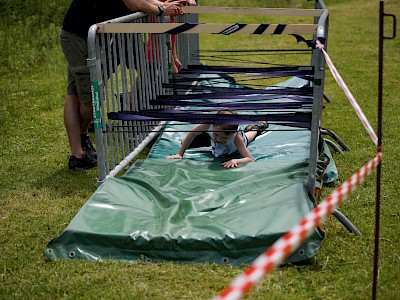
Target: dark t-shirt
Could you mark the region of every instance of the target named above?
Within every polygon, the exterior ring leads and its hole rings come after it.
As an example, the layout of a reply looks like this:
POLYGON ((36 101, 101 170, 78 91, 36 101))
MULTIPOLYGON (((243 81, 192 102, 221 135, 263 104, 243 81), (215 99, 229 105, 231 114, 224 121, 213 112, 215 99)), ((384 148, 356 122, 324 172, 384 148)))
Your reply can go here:
POLYGON ((133 13, 124 4, 123 0, 72 0, 71 4, 63 20, 62 29, 69 32, 75 33, 81 36, 85 39, 87 39, 88 30, 92 25, 100 22, 127 15, 133 13))

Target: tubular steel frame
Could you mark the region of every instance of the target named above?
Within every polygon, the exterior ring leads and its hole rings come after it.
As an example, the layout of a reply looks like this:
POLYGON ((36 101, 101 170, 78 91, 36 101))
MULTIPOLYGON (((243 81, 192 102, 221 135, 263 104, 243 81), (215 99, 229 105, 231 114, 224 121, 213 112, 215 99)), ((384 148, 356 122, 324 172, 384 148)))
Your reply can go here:
MULTIPOLYGON (((161 61, 168 61, 170 48, 166 49, 165 45, 170 45, 169 35, 154 35, 143 33, 99 33, 99 25, 95 24, 90 29, 88 35, 88 64, 90 71, 96 141, 98 156, 98 183, 102 182, 107 178, 112 177, 124 170, 131 160, 135 158, 157 135, 164 124, 159 122, 137 121, 132 122, 107 120, 107 113, 112 111, 125 110, 131 110, 138 111, 150 108, 150 100, 157 95, 164 95, 169 91, 161 86, 169 80, 168 65, 157 63, 161 61)), ((177 46, 183 66, 198 63, 198 59, 191 59, 188 53, 198 51, 198 37, 182 37, 177 42, 177 46)), ((130 15, 104 22, 110 24, 165 22, 164 18, 149 16, 142 13, 135 13, 130 15)), ((186 22, 193 21, 193 15, 188 15, 183 17, 186 22)))
MULTIPOLYGON (((150 100, 157 96, 175 93, 174 89, 168 88, 168 83, 174 82, 170 73, 171 61, 171 34, 153 34, 167 27, 171 28, 186 24, 198 24, 198 13, 221 14, 248 14, 301 16, 314 17, 314 28, 313 41, 321 40, 327 50, 328 43, 329 11, 322 0, 315 0, 315 9, 269 9, 185 7, 187 14, 175 18, 176 24, 170 24, 168 19, 138 13, 93 25, 88 32, 88 65, 90 69, 95 131, 98 156, 98 183, 100 184, 108 178, 113 177, 125 170, 129 164, 163 129, 165 121, 135 121, 107 120, 107 113, 123 110, 132 110, 138 112, 150 108, 150 100), (147 26, 148 32, 133 31, 141 23, 147 26), (116 26, 124 32, 114 31, 116 26)), ((321 126, 322 104, 324 98, 325 62, 321 49, 315 46, 312 51, 310 62, 314 69, 314 81, 310 83, 313 89, 309 167, 307 183, 309 194, 315 196, 317 165, 319 153, 318 145, 321 138, 321 126)), ((199 34, 176 34, 176 50, 184 69, 191 65, 199 65, 199 34)), ((351 232, 360 234, 359 230, 339 211, 335 211, 333 215, 351 232)), ((304 29, 304 33, 309 33, 309 26, 304 29)), ((274 28, 279 28, 283 24, 277 24, 274 28)), ((269 34, 277 34, 273 31, 269 34)))
MULTIPOLYGON (((93 25, 90 29, 88 35, 88 64, 90 68, 94 115, 94 120, 98 158, 99 183, 103 182, 106 178, 111 177, 122 171, 137 154, 156 136, 162 125, 155 122, 133 121, 129 122, 125 121, 110 122, 106 117, 108 112, 120 110, 133 110, 138 111, 151 107, 149 102, 154 96, 167 94, 171 92, 161 85, 170 81, 171 77, 168 73, 168 64, 158 62, 169 62, 170 40, 170 34, 152 34, 150 30, 146 33, 140 33, 132 31, 131 24, 170 23, 163 18, 151 16, 140 13, 136 13, 128 16, 93 25), (116 27, 125 28, 124 33, 106 30, 116 27), (152 45, 148 48, 149 40, 152 45)), ((314 40, 323 39, 326 50, 328 37, 329 14, 323 0, 316 0, 314 9, 268 9, 228 8, 186 7, 187 15, 176 19, 183 23, 188 22, 197 23, 198 13, 231 14, 241 14, 246 13, 264 15, 295 15, 314 17, 315 32, 313 36, 314 40)), ((318 152, 318 142, 320 138, 321 115, 324 92, 325 62, 320 49, 312 49, 311 65, 314 66, 313 101, 311 128, 310 158, 309 165, 308 190, 314 195, 318 152)), ((191 53, 199 53, 199 41, 198 34, 177 34, 177 49, 178 55, 185 67, 191 64, 199 64, 198 58, 192 58, 191 53)), ((151 24, 152 28, 158 28, 156 24, 151 24)), ((176 24, 163 24, 171 26, 176 24)))
MULTIPOLYGON (((90 29, 88 35, 88 66, 90 67, 96 141, 98 156, 99 183, 117 174, 125 169, 129 163, 157 134, 162 128, 163 123, 152 121, 111 121, 106 118, 108 112, 128 109, 139 111, 150 107, 149 101, 156 95, 164 95, 172 92, 162 85, 171 80, 167 64, 157 63, 168 61, 170 48, 169 34, 151 34, 151 29, 146 33, 135 33, 105 32, 104 28, 112 28, 113 24, 129 28, 130 24, 145 23, 150 28, 159 28, 157 23, 169 22, 163 18, 151 16, 140 13, 135 13, 128 16, 93 25, 90 29), (124 58, 127 54, 127 64, 124 58)), ((176 18, 177 22, 197 23, 198 13, 211 13, 279 15, 302 15, 314 17, 315 31, 313 39, 323 39, 326 50, 328 36, 329 13, 322 0, 315 0, 315 10, 289 9, 258 9, 224 8, 189 7, 185 8, 188 13, 182 17, 176 18)), ((320 49, 312 49, 311 64, 314 68, 313 99, 309 172, 307 185, 310 192, 315 190, 315 186, 318 151, 318 142, 320 138, 321 113, 324 93, 325 62, 320 49)), ((184 68, 193 64, 199 64, 199 59, 190 55, 199 51, 199 41, 198 34, 177 34, 177 51, 184 68)))

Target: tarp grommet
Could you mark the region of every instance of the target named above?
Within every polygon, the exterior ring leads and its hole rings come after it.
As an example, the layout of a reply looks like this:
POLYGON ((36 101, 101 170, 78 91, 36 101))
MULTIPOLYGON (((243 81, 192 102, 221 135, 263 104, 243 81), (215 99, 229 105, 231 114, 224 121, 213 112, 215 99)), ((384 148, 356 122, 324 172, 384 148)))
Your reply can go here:
POLYGON ((304 249, 300 249, 298 252, 299 255, 301 256, 305 255, 306 251, 304 249))
POLYGON ((228 264, 229 262, 229 258, 225 257, 224 256, 221 260, 222 263, 224 264, 228 264))
POLYGON ((72 259, 73 258, 74 258, 76 254, 75 255, 75 251, 71 251, 68 253, 68 257, 72 259))

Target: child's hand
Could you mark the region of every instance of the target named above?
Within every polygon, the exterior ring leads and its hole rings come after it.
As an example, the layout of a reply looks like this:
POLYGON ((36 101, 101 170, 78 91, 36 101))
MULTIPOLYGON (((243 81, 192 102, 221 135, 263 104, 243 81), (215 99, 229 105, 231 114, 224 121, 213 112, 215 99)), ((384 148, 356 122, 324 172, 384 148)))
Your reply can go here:
POLYGON ((174 154, 176 155, 166 156, 166 159, 182 159, 183 157, 179 154, 174 154))
POLYGON ((222 167, 227 168, 234 168, 238 166, 238 162, 237 164, 236 160, 232 159, 233 160, 230 160, 221 164, 222 167))

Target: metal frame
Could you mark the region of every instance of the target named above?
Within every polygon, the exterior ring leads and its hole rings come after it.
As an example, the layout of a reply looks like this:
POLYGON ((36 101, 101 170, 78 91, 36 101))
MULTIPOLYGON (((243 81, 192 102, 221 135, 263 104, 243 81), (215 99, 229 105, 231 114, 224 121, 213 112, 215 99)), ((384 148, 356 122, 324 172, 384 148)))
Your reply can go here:
MULTIPOLYGON (((131 159, 145 147, 156 134, 162 124, 143 122, 130 123, 126 121, 108 122, 105 117, 108 111, 115 111, 127 108, 137 111, 149 108, 149 100, 156 95, 160 95, 170 92, 161 86, 169 80, 167 66, 163 64, 154 64, 146 63, 146 46, 141 41, 148 39, 150 34, 142 33, 99 33, 99 25, 94 25, 89 29, 88 40, 88 64, 90 68, 92 86, 95 122, 96 144, 98 152, 99 170, 99 183, 103 182, 106 178, 114 176, 125 168, 131 159), (118 61, 118 57, 125 57, 126 52, 133 53, 128 55, 128 65, 125 65, 125 60, 118 61), (138 75, 132 70, 138 70, 143 76, 138 75), (106 63, 107 55, 111 63, 106 63), (118 102, 120 93, 122 104, 118 102)), ((314 49, 312 53, 311 62, 315 69, 313 91, 314 100, 311 127, 311 140, 309 174, 307 185, 310 192, 314 192, 320 132, 322 104, 324 93, 325 62, 320 49, 314 49)), ((177 18, 176 22, 192 22, 197 21, 197 11, 211 13, 222 13, 224 9, 230 14, 254 13, 280 15, 300 15, 304 14, 314 17, 314 24, 318 25, 314 39, 324 38, 326 48, 328 33, 329 13, 322 0, 315 0, 315 10, 277 9, 241 10, 237 8, 223 8, 211 10, 203 7, 187 7, 189 13, 182 18, 177 18)), ((199 46, 198 34, 178 34, 177 51, 185 68, 190 64, 199 64, 198 58, 191 58, 190 53, 197 53, 199 46)), ((101 23, 108 24, 146 23, 152 22, 164 23, 165 19, 138 13, 131 15, 101 23)), ((161 57, 160 61, 168 61, 168 51, 165 46, 168 42, 165 34, 158 34, 159 40, 155 42, 157 53, 149 54, 161 57)))
MULTIPOLYGON (((145 47, 138 42, 146 37, 146 33, 98 33, 99 25, 94 25, 89 29, 88 40, 88 64, 90 68, 92 86, 95 122, 96 144, 98 150, 99 172, 99 183, 126 168, 126 158, 135 149, 144 148, 147 132, 155 129, 157 124, 133 124, 121 123, 117 125, 107 122, 105 116, 108 111, 128 107, 134 110, 138 110, 149 107, 149 101, 152 96, 168 93, 168 91, 162 88, 162 83, 168 81, 168 76, 164 64, 157 64, 162 69, 154 70, 145 63, 146 58, 145 47), (119 69, 124 69, 119 77, 119 72, 113 72, 113 68, 118 70, 119 63, 117 57, 124 57, 126 44, 131 45, 127 41, 135 40, 136 45, 128 50, 135 54, 127 67, 123 58, 119 69), (132 126, 132 132, 115 133, 115 129, 124 128, 120 126, 132 126), (145 74, 146 78, 140 77, 133 79, 132 69, 140 70, 141 74, 145 74), (118 103, 118 99, 114 99, 113 95, 122 93, 123 104, 118 103), (123 71, 128 67, 129 76, 123 71), (141 130, 137 125, 143 126, 146 130, 141 130), (110 63, 106 63, 107 54, 110 63), (140 93, 136 93, 135 89, 140 90, 140 93)), ((317 36, 326 38, 324 24, 328 14, 323 4, 322 9, 314 10, 278 9, 263 9, 246 11, 250 14, 254 13, 288 15, 302 15, 315 16, 318 25, 317 36)), ((178 35, 177 51, 182 62, 185 67, 190 64, 199 64, 198 58, 191 58, 190 53, 197 52, 199 45, 198 34, 184 35, 178 35)), ((131 15, 101 23, 108 24, 145 23, 150 21, 162 23, 165 19, 148 16, 141 13, 136 13, 131 15)), ((319 128, 321 102, 323 86, 314 86, 314 94, 318 102, 313 109, 315 117, 312 124, 313 132, 319 128)), ((201 7, 188 7, 189 14, 176 20, 183 22, 195 22, 197 17, 196 9, 201 12, 207 8, 201 7)), ((316 66, 316 76, 320 76, 323 83, 323 71, 320 67, 324 62, 319 51, 314 51, 312 61, 316 66)), ((162 61, 166 61, 168 57, 163 45, 167 42, 163 40, 157 43, 158 55, 162 56, 162 61)), ((225 8, 229 14, 235 13, 243 14, 243 10, 235 8, 225 8)), ((313 190, 315 178, 310 177, 308 181, 309 190, 313 190)), ((312 144, 317 144, 318 133, 312 136, 312 144)), ((316 157, 317 150, 313 148, 311 152, 311 157, 316 157)), ((221 11, 208 9, 208 13, 221 13, 221 11)), ((310 165, 310 169, 316 169, 316 162, 310 165)), ((159 35, 160 39, 166 39, 165 35, 159 35)))
MULTIPOLYGON (((164 18, 149 16, 139 12, 130 15, 101 23, 93 25, 88 32, 88 64, 90 71, 98 164, 98 184, 124 171, 132 160, 157 136, 164 126, 164 122, 146 121, 110 121, 106 119, 107 112, 129 109, 135 111, 150 108, 150 100, 157 95, 164 95, 172 92, 162 86, 172 79, 168 72, 170 65, 170 35, 166 34, 134 33, 130 32, 124 33, 113 32, 107 33, 101 33, 99 28, 107 24, 152 23, 160 23, 169 22, 164 18)), ((198 23, 198 13, 231 14, 290 15, 301 15, 314 17, 314 22, 317 26, 314 40, 322 40, 326 50, 328 45, 329 11, 322 0, 315 0, 315 10, 287 9, 258 9, 186 7, 188 14, 176 18, 176 22, 198 23)), ((307 186, 311 196, 315 194, 317 163, 319 152, 318 146, 321 138, 321 126, 322 104, 324 97, 325 62, 321 49, 316 48, 312 50, 311 63, 314 68, 313 99, 310 148, 309 171, 307 186)), ((200 63, 198 55, 191 56, 192 53, 198 53, 199 47, 199 34, 178 34, 177 39, 177 51, 184 68, 200 63)), ((337 211, 333 214, 352 232, 360 233, 344 215, 337 211)))
MULTIPOLYGON (((88 31, 88 64, 90 71, 94 117, 94 124, 98 157, 98 184, 124 170, 131 160, 135 158, 157 135, 164 123, 140 121, 131 122, 125 121, 111 122, 106 118, 108 111, 129 110, 139 111, 150 107, 149 101, 156 95, 162 95, 169 92, 161 85, 169 80, 168 65, 159 63, 168 61, 170 48, 169 35, 152 35, 144 33, 99 33, 99 24, 94 24, 88 31)), ((190 39, 179 38, 178 43, 180 58, 184 66, 197 62, 189 58, 188 54, 198 50, 198 38, 194 37, 190 39), (181 50, 186 48, 186 52, 181 50)), ((104 22, 106 24, 164 22, 164 18, 146 15, 142 13, 135 13, 130 15, 104 22)), ((186 15, 185 22, 194 21, 192 14, 190 21, 186 15)))

